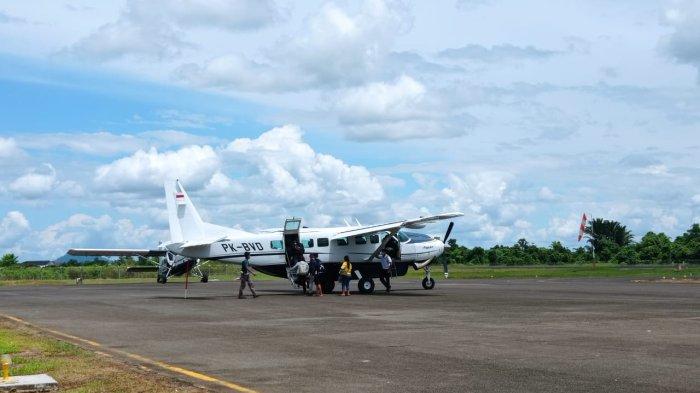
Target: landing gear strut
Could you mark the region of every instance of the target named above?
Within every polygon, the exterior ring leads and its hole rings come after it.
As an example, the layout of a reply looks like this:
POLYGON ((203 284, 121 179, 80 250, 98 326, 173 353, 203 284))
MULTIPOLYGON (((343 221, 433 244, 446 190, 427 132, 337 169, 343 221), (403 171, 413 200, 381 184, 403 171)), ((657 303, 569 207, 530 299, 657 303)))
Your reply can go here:
POLYGON ((359 280, 358 285, 358 289, 360 293, 367 294, 373 293, 375 286, 374 281, 370 278, 364 277, 359 280))
POLYGON ((424 279, 422 281, 422 285, 424 289, 429 290, 433 289, 435 285, 435 281, 434 280, 430 275, 430 267, 429 265, 425 267, 424 266, 425 275, 424 279))

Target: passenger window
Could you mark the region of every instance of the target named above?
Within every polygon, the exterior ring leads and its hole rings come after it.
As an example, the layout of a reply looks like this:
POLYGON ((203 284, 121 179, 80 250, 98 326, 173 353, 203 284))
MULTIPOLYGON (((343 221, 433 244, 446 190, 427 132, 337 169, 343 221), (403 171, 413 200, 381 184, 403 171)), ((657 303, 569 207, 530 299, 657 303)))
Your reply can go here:
POLYGON ((338 239, 336 240, 336 244, 339 246, 346 246, 348 245, 348 241, 347 238, 341 238, 343 239, 338 239))
POLYGON ((356 236, 355 239, 355 244, 358 245, 365 244, 367 243, 367 239, 363 236, 356 236))
POLYGON ((303 239, 302 238, 301 243, 305 248, 313 248, 314 246, 314 240, 312 239, 303 239))
POLYGON ((325 247, 329 246, 329 239, 327 238, 318 238, 317 241, 317 246, 320 247, 325 247))
POLYGON ((281 250, 283 249, 283 242, 280 240, 274 240, 270 242, 270 246, 272 249, 281 250))
POLYGON ((379 235, 377 234, 373 234, 371 235, 370 236, 370 243, 375 244, 379 243, 379 235))

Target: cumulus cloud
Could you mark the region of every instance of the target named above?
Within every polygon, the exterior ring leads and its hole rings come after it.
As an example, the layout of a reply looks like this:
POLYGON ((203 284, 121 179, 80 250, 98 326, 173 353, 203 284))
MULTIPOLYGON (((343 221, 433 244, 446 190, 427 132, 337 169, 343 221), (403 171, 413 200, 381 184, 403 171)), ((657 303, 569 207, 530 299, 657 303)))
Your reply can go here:
POLYGON ((197 86, 225 90, 262 91, 292 91, 302 89, 355 85, 384 72, 382 66, 389 55, 391 44, 397 35, 406 30, 410 23, 410 17, 401 5, 380 0, 367 0, 356 13, 327 2, 308 21, 303 31, 292 37, 282 37, 274 48, 263 52, 256 60, 234 52, 213 58, 202 64, 191 63, 183 66, 176 72, 179 78, 197 86))
POLYGON ((672 58, 681 63, 693 65, 700 70, 700 4, 695 1, 681 1, 666 9, 661 20, 674 28, 673 32, 669 35, 663 37, 660 42, 663 51, 672 58))
POLYGON ((56 172, 52 165, 48 164, 44 164, 44 167, 40 169, 34 169, 30 172, 16 179, 10 183, 8 188, 13 194, 26 199, 35 199, 44 196, 54 189, 58 182, 56 178, 56 172))
POLYGON ((137 0, 129 0, 116 21, 102 25, 97 30, 63 50, 64 54, 100 61, 108 61, 128 57, 161 60, 178 56, 184 49, 195 46, 183 39, 188 28, 217 28, 234 31, 260 28, 273 22, 279 15, 277 8, 272 1, 240 0, 227 1, 223 0, 208 1, 196 0, 157 1, 137 0))
POLYGON ((330 155, 315 152, 309 145, 302 140, 302 132, 297 126, 287 125, 266 132, 256 139, 240 138, 231 142, 224 151, 231 163, 247 166, 248 176, 239 180, 247 193, 251 193, 251 200, 273 201, 282 205, 304 205, 316 211, 346 209, 353 211, 369 205, 384 198, 384 190, 378 179, 365 168, 360 166, 349 165, 330 155))
POLYGON ((80 213, 72 215, 67 219, 48 226, 37 232, 35 237, 36 243, 34 247, 39 248, 47 255, 57 257, 65 253, 67 248, 72 247, 154 247, 159 241, 167 239, 167 232, 150 228, 144 225, 139 226, 127 219, 113 219, 110 215, 93 216, 86 214, 80 213))
POLYGON ((19 147, 15 139, 11 138, 6 138, 0 137, 0 159, 16 158, 24 154, 23 150, 19 147))
POLYGON ((100 190, 143 193, 153 193, 161 191, 165 180, 178 178, 194 189, 202 187, 220 167, 220 161, 219 157, 212 147, 207 145, 201 146, 194 145, 185 147, 175 151, 158 152, 156 148, 152 148, 148 151, 140 150, 130 156, 122 158, 97 168, 95 174, 95 184, 100 190))
POLYGON ((13 246, 15 242, 28 233, 30 229, 29 223, 25 216, 20 211, 10 211, 4 216, 0 222, 0 247, 9 247, 13 246))
MULTIPOLYGON (((337 99, 334 108, 337 113, 340 124, 347 126, 347 134, 350 138, 358 140, 395 139, 404 139, 463 135, 467 130, 467 126, 474 121, 457 122, 449 107, 434 94, 429 93, 425 85, 407 75, 403 75, 392 82, 376 82, 343 91, 337 99)), ((468 116, 463 115, 461 120, 468 116)))

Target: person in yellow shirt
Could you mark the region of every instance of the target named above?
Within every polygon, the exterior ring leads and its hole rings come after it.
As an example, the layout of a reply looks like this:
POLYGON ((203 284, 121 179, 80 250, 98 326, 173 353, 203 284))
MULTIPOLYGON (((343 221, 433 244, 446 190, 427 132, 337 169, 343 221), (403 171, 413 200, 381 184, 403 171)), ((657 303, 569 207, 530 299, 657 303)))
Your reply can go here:
POLYGON ((348 256, 346 255, 343 259, 340 269, 339 273, 341 282, 341 292, 340 296, 350 296, 349 290, 349 286, 352 273, 352 265, 350 261, 348 256))

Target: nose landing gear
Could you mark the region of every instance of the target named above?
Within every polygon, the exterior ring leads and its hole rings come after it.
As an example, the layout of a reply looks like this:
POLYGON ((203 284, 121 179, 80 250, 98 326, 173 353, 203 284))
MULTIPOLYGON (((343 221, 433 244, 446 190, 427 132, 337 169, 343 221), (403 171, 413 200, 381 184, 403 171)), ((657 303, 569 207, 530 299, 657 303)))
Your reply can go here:
POLYGON ((431 290, 433 289, 435 285, 435 281, 430 275, 430 267, 429 265, 424 267, 425 275, 423 280, 422 281, 422 285, 425 290, 431 290))

